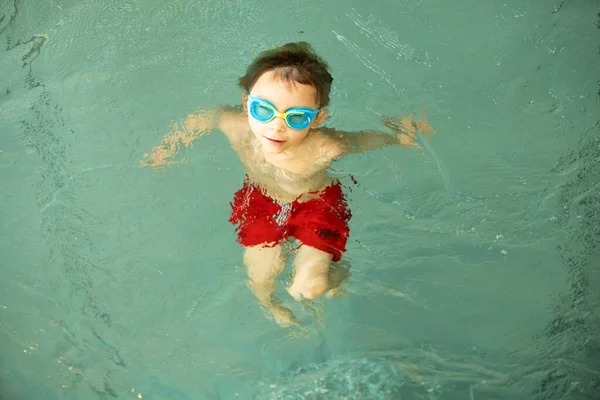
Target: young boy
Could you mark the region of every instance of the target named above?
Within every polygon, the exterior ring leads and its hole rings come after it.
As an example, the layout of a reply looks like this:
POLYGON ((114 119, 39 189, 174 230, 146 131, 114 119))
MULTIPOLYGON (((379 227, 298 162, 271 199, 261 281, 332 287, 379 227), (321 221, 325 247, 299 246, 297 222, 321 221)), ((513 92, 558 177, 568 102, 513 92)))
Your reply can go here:
POLYGON ((181 143, 187 147, 196 138, 217 129, 225 134, 245 167, 246 175, 243 187, 234 196, 230 221, 237 226, 238 241, 245 247, 244 262, 247 267, 251 288, 262 306, 267 307, 280 325, 287 326, 297 323, 290 310, 280 305, 274 294, 275 278, 284 271, 287 260, 282 246, 288 238, 297 240, 294 263, 294 277, 288 291, 294 299, 314 299, 324 294, 339 282, 330 282, 330 264, 340 261, 349 233, 348 223, 351 217, 340 182, 328 175, 328 168, 334 160, 345 155, 396 144, 417 148, 414 141, 417 128, 424 134, 433 133, 425 119, 414 123, 410 117, 391 119, 384 117, 384 123, 397 134, 374 131, 345 132, 321 126, 328 116, 327 106, 333 79, 325 63, 306 42, 287 44, 260 54, 248 67, 239 84, 242 89, 242 107, 225 106, 190 114, 181 128, 175 122, 161 145, 154 148, 150 160, 144 161, 145 165, 157 166, 169 163, 181 143))

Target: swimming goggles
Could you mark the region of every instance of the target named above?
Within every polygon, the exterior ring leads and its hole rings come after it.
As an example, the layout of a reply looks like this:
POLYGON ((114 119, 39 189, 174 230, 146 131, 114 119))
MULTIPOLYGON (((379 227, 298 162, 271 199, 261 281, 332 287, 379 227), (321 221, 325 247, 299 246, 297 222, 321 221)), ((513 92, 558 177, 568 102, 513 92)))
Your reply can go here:
POLYGON ((318 114, 320 109, 313 110, 312 108, 297 107, 290 108, 283 113, 279 113, 274 105, 266 100, 248 94, 248 99, 247 103, 250 114, 255 120, 263 123, 267 123, 271 121, 276 117, 283 118, 285 121, 287 126, 296 130, 302 130, 308 128, 313 120, 318 114))

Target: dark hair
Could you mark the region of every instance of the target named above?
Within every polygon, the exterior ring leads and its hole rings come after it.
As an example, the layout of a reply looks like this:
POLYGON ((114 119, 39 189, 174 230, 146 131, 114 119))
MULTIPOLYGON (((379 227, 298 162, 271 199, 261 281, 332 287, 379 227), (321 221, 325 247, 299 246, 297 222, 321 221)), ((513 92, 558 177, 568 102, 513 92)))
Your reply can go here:
POLYGON ((329 104, 329 95, 333 79, 329 72, 327 63, 316 54, 310 44, 303 42, 298 42, 294 43, 289 43, 279 47, 261 52, 253 62, 247 67, 246 74, 239 79, 239 86, 249 93, 256 82, 265 72, 272 71, 285 82, 296 82, 302 84, 307 84, 313 86, 317 92, 317 100, 319 107, 323 107, 329 104))

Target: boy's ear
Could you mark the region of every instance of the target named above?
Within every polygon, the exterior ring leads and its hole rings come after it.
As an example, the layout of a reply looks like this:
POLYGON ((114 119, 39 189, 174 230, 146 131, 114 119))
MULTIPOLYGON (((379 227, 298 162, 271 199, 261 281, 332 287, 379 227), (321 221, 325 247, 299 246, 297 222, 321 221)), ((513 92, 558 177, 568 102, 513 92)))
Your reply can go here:
POLYGON ((327 109, 321 109, 319 113, 313 122, 312 127, 315 128, 316 128, 322 124, 326 121, 329 115, 327 109))
POLYGON ((246 92, 243 92, 241 98, 242 96, 242 103, 244 111, 245 112, 247 113, 248 111, 247 107, 248 95, 246 92))

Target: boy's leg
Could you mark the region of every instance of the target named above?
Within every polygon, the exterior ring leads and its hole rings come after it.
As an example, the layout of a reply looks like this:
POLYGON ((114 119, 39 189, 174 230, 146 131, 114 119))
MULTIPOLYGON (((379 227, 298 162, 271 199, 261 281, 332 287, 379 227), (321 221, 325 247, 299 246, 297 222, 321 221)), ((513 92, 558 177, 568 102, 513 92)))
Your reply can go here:
POLYGON ((343 260, 336 263, 331 264, 329 270, 328 281, 329 287, 326 296, 330 299, 338 296, 342 297, 347 296, 347 291, 342 287, 351 276, 350 268, 350 264, 347 260, 343 260))
POLYGON ((282 249, 280 245, 272 247, 264 247, 260 245, 259 246, 245 247, 244 262, 247 267, 247 271, 249 279, 249 286, 259 300, 261 305, 269 305, 272 301, 272 296, 274 292, 275 278, 284 271, 286 261, 283 256, 282 249))
POLYGON ((280 305, 280 301, 274 296, 275 288, 275 278, 285 270, 286 258, 282 250, 281 244, 273 247, 260 246, 245 247, 244 262, 247 267, 249 280, 248 285, 258 299, 260 304, 271 312, 278 323, 285 327, 298 324, 290 310, 280 305))
POLYGON ((307 245, 301 245, 297 251, 294 263, 294 269, 295 271, 293 281, 288 291, 293 298, 297 300, 306 299, 313 299, 322 295, 329 289, 329 269, 332 259, 332 255, 307 245))

